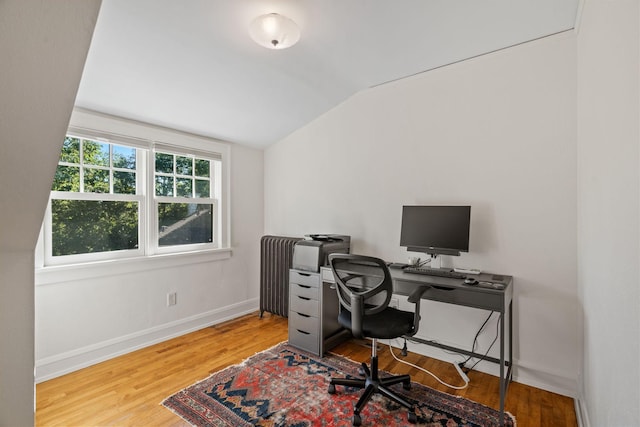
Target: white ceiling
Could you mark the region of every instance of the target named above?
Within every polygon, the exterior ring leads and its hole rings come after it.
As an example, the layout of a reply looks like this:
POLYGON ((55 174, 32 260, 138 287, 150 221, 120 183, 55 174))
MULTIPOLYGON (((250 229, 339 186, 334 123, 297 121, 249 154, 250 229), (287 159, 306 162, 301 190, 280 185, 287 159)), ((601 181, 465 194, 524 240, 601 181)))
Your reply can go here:
POLYGON ((283 138, 361 90, 486 53, 574 28, 579 0, 103 0, 101 9, 76 102, 80 107, 251 146, 264 147, 283 138), (302 35, 299 44, 284 50, 269 50, 254 43, 248 35, 248 25, 256 16, 275 11, 294 20, 301 28, 302 35))

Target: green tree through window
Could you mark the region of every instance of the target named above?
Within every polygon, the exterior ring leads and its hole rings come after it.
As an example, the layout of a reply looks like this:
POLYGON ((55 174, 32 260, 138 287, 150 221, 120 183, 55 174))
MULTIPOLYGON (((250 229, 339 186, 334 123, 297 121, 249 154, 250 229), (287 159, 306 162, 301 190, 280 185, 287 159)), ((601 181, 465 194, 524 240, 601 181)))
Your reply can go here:
POLYGON ((139 202, 120 195, 136 195, 136 149, 107 143, 67 136, 64 141, 52 188, 51 219, 52 256, 59 256, 134 249, 139 247, 139 202), (77 196, 81 194, 86 194, 86 200, 77 196), (114 195, 109 198, 96 195, 114 195))
POLYGON ((138 247, 138 205, 134 202, 106 201, 71 200, 52 200, 52 250, 54 256, 113 251, 118 250, 134 249, 138 247))

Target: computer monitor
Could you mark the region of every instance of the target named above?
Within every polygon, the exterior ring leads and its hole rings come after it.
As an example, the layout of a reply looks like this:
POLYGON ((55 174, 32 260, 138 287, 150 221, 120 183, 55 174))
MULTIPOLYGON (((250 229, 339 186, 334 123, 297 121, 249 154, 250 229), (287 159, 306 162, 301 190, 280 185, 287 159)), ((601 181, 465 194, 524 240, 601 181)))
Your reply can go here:
POLYGON ((470 206, 403 206, 400 245, 413 252, 421 252, 431 255, 432 261, 432 267, 437 268, 440 264, 436 265, 433 261, 437 255, 448 255, 459 256, 461 252, 469 252, 470 206))

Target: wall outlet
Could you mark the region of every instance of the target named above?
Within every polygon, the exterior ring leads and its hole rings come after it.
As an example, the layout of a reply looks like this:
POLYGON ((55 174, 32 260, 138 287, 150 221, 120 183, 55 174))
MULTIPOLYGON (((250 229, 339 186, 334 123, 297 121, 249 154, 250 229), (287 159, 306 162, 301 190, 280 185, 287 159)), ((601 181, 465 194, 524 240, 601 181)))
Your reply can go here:
POLYGON ((167 306, 172 306, 177 304, 177 293, 175 292, 171 292, 167 294, 167 306))

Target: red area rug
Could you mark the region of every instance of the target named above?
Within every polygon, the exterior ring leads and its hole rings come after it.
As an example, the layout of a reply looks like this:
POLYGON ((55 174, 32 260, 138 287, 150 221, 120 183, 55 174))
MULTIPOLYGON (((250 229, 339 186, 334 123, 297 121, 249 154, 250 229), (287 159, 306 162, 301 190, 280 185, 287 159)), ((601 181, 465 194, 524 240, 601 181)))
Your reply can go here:
MULTIPOLYGON (((330 354, 321 359, 283 343, 274 347, 251 357, 241 364, 229 367, 165 399, 162 404, 191 424, 198 427, 213 426, 223 427, 256 426, 300 427, 313 426, 352 426, 352 409, 360 394, 359 390, 338 386, 336 394, 331 395, 327 391, 331 376, 349 376, 358 377, 359 364, 339 356, 330 354)), ((403 390, 401 385, 392 386, 407 399, 416 403, 417 425, 456 427, 487 427, 499 425, 499 411, 466 399, 452 396, 413 382, 411 390, 403 390)), ((362 410, 362 426, 407 426, 407 411, 390 401, 378 395, 362 410)), ((515 420, 509 414, 505 414, 505 426, 515 426, 515 420)))

